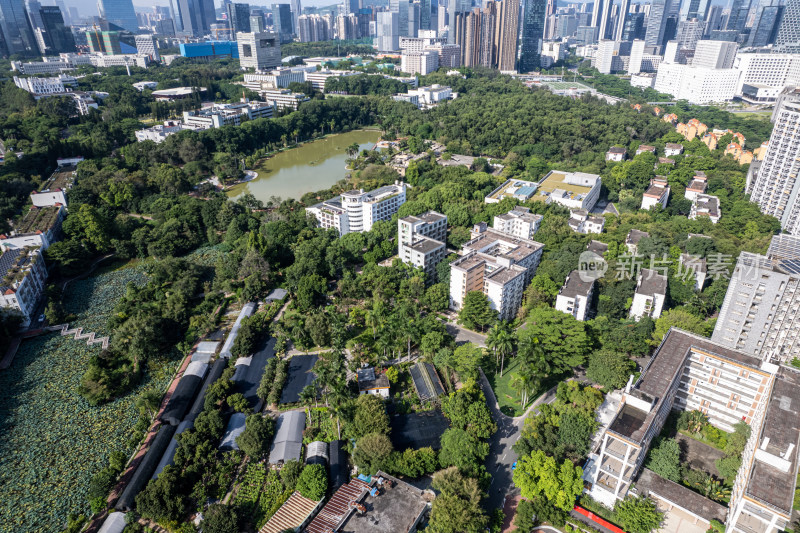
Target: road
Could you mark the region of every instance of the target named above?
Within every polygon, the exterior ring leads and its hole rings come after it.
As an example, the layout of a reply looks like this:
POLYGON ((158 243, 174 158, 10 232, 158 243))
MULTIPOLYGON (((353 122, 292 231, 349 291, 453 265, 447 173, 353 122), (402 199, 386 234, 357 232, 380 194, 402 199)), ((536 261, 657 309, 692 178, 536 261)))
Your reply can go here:
POLYGON ((460 345, 469 342, 482 347, 486 347, 486 336, 462 327, 453 321, 447 320, 445 323, 448 333, 455 337, 456 344, 460 345))
POLYGON ((511 467, 518 457, 512 447, 519 437, 525 418, 532 413, 538 413, 538 407, 545 403, 552 403, 556 396, 556 388, 551 389, 539 397, 521 416, 512 418, 502 413, 489 383, 481 369, 481 384, 493 417, 497 424, 498 430, 490 440, 490 452, 487 458, 486 466, 492 480, 488 492, 487 502, 489 509, 502 508, 505 495, 514 493, 516 489, 513 484, 511 467))

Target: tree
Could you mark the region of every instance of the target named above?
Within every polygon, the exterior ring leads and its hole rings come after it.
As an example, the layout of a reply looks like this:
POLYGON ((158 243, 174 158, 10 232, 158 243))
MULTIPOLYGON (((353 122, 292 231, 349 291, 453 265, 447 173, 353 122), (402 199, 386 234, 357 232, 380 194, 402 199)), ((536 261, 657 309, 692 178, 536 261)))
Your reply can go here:
POLYGON ((243 452, 253 460, 260 460, 269 450, 273 433, 273 424, 271 420, 259 414, 252 414, 247 417, 245 429, 236 439, 236 443, 243 452))
POLYGON ((352 422, 347 428, 346 433, 352 438, 357 440, 366 435, 373 433, 388 434, 390 430, 389 425, 389 418, 382 400, 377 396, 369 394, 364 394, 359 396, 355 403, 355 415, 352 422))
POLYGON ((570 409, 562 414, 559 421, 558 444, 562 446, 566 454, 571 458, 577 460, 584 458, 588 452, 592 437, 597 425, 593 418, 582 413, 574 409, 570 409))
POLYGON ((650 533, 655 530, 660 528, 663 522, 664 514, 658 510, 654 502, 649 498, 641 496, 626 499, 617 503, 614 509, 616 517, 621 527, 626 531, 630 533, 650 533))
POLYGON ((247 413, 251 412, 250 404, 246 398, 242 393, 235 393, 227 397, 226 402, 234 411, 242 413, 247 413))
POLYGON ((281 479, 287 490, 294 490, 301 474, 304 469, 304 465, 302 462, 292 459, 285 463, 284 464, 280 471, 281 479))
POLYGON ((463 476, 455 466, 438 472, 433 477, 432 487, 441 492, 433 502, 428 530, 432 533, 481 533, 485 530, 489 520, 481 506, 482 492, 476 479, 463 476))
POLYGON ((665 312, 656 320, 651 342, 655 346, 661 343, 664 337, 671 327, 675 327, 704 336, 708 331, 708 326, 703 319, 683 308, 675 308, 665 312))
POLYGON ((681 454, 680 446, 677 440, 673 439, 662 439, 660 443, 650 451, 648 461, 646 466, 651 470, 663 478, 676 482, 681 482, 681 462, 680 458, 681 454))
POLYGON ((324 497, 328 487, 328 480, 325 466, 320 464, 310 464, 305 467, 300 475, 296 485, 296 490, 300 492, 303 496, 314 501, 319 501, 324 497))
POLYGON ((631 374, 635 371, 636 365, 626 354, 604 349, 600 349, 590 354, 587 370, 587 377, 591 380, 609 389, 618 389, 624 386, 628 380, 631 374))
POLYGON ((731 484, 737 475, 742 463, 742 460, 740 456, 725 456, 715 461, 715 465, 720 474, 725 480, 731 484))
POLYGON ((238 515, 233 507, 222 504, 212 504, 204 511, 203 516, 202 529, 204 533, 236 533, 240 532, 238 515))
POLYGON ((442 412, 450 421, 451 427, 464 430, 479 438, 488 438, 496 431, 497 427, 492 418, 483 393, 475 380, 468 380, 461 389, 451 393, 446 397, 442 399, 442 412))
POLYGON ((583 322, 577 321, 574 317, 551 308, 537 308, 532 310, 524 327, 518 331, 521 356, 523 346, 530 346, 539 345, 546 354, 553 371, 561 373, 585 363, 591 344, 583 322))
POLYGON ((384 467, 389 459, 393 450, 392 444, 388 437, 384 434, 373 433, 364 436, 357 440, 355 449, 352 457, 354 462, 363 473, 373 474, 384 467))
POLYGON ((323 304, 327 286, 325 279, 321 276, 317 274, 312 274, 301 277, 298 283, 296 294, 297 298, 296 301, 298 306, 301 311, 307 311, 317 305, 323 304))
POLYGON ((179 478, 176 468, 172 466, 167 466, 156 479, 150 480, 143 491, 136 496, 136 511, 144 517, 151 518, 158 522, 164 522, 177 521, 183 517, 188 509, 188 502, 180 487, 179 478))
POLYGON ((474 476, 479 472, 485 458, 489 452, 489 445, 463 430, 455 428, 449 428, 442 435, 440 443, 439 463, 444 468, 456 465, 463 474, 474 476))
POLYGON ((483 355, 483 349, 471 343, 465 343, 455 349, 450 359, 450 364, 456 371, 462 379, 476 379, 478 376, 478 371, 483 355))
POLYGON ((561 465, 557 464, 555 459, 546 455, 542 450, 536 450, 532 454, 520 458, 513 474, 513 480, 516 486, 520 488, 523 497, 530 499, 542 496, 557 508, 568 511, 574 507, 574 502, 583 490, 582 468, 575 466, 571 461, 565 460, 561 465))
POLYGON ((470 291, 466 295, 461 309, 459 313, 459 322, 469 329, 478 330, 482 331, 496 320, 496 312, 491 307, 487 296, 482 291, 470 291))

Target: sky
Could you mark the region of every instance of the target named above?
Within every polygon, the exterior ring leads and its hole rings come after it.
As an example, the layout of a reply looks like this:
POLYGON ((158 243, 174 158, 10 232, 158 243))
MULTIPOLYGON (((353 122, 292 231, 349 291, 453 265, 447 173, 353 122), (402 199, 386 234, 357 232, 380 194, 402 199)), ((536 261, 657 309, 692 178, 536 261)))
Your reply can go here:
MULTIPOLYGON (((64 0, 67 6, 77 7, 81 15, 86 16, 93 16, 98 14, 96 0, 64 0)), ((133 4, 137 10, 148 10, 155 5, 168 6, 168 0, 133 0, 133 4)), ((321 7, 330 5, 337 2, 334 0, 301 0, 302 5, 321 7)), ((250 0, 251 5, 271 5, 274 0, 250 0)), ((41 2, 43 5, 47 4, 54 5, 54 2, 45 0, 41 2)), ((289 3, 288 0, 276 0, 275 3, 289 3)), ((218 0, 214 0, 218 8, 222 3, 218 0)))

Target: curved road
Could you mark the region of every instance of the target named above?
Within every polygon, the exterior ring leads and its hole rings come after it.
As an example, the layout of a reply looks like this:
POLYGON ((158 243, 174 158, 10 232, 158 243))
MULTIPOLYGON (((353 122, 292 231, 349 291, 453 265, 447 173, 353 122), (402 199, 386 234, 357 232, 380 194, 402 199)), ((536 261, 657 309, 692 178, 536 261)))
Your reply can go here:
POLYGON ((490 440, 490 452, 485 464, 492 480, 489 488, 487 500, 490 509, 502 508, 506 496, 514 493, 517 489, 513 486, 512 473, 511 467, 518 457, 512 447, 519 437, 525 418, 532 413, 538 413, 538 407, 545 403, 552 403, 556 396, 556 388, 552 388, 536 399, 523 415, 511 418, 501 412, 493 391, 481 368, 481 385, 494 419, 497 425, 498 429, 490 440))

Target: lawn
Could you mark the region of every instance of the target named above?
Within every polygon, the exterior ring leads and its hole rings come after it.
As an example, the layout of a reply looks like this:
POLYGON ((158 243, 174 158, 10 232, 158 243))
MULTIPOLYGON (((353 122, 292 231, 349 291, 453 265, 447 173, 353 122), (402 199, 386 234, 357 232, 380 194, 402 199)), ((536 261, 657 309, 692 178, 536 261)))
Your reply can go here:
MULTIPOLYGON (((519 416, 523 414, 525 410, 521 404, 518 392, 511 387, 511 383, 516 370, 519 363, 517 358, 506 358, 504 372, 501 378, 499 374, 495 375, 491 373, 487 377, 492 385, 496 397, 501 410, 505 414, 509 416, 519 416)), ((533 398, 537 397, 533 394, 533 398)))

